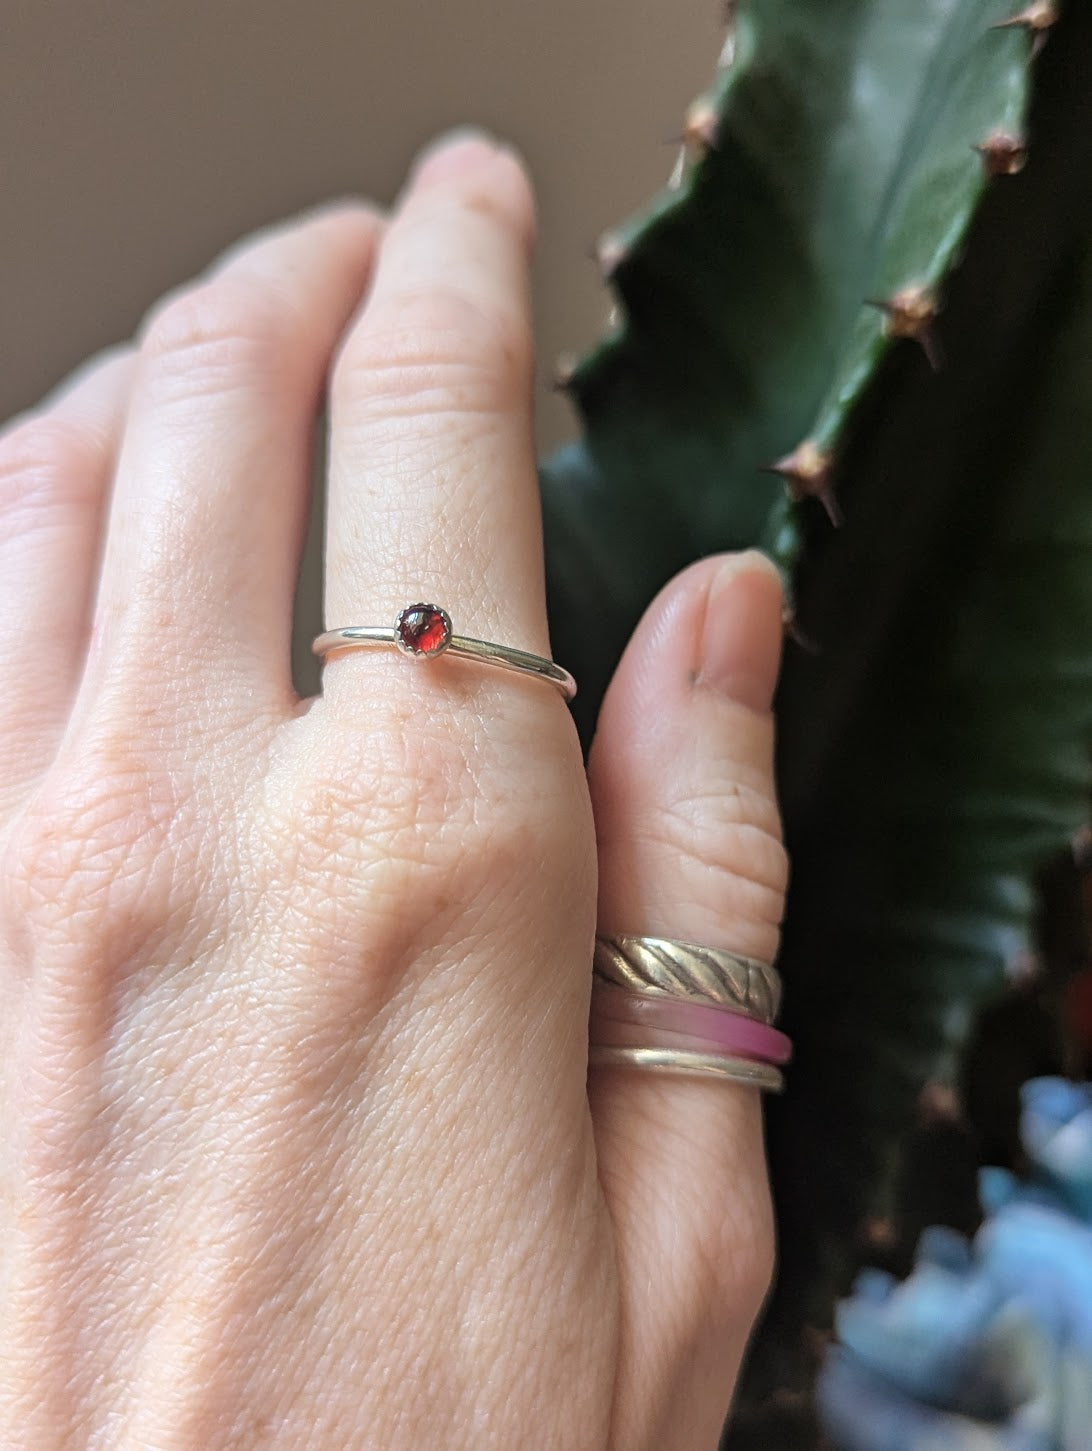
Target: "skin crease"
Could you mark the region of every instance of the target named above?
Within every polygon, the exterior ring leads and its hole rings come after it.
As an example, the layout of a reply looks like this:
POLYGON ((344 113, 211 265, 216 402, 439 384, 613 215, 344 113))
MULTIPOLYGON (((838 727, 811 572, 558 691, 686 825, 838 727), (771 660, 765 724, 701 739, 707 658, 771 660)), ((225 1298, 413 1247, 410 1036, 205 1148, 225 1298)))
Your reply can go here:
POLYGON ((738 1085, 587 1067, 590 967, 594 930, 657 933, 774 957, 787 877, 773 782, 772 696, 780 651, 780 582, 757 555, 702 559, 666 586, 637 629, 605 701, 587 774, 566 704, 549 685, 447 657, 421 665, 386 651, 339 653, 326 663, 323 696, 300 702, 290 684, 290 622, 315 416, 330 393, 326 624, 385 623, 408 601, 436 599, 464 632, 549 654, 530 404, 533 367, 527 290, 534 207, 525 173, 510 151, 476 134, 431 147, 390 216, 350 199, 256 234, 154 308, 136 341, 100 357, 0 436, 0 1445, 7 1451, 83 1448, 558 1448, 567 1451, 698 1451, 715 1446, 747 1338, 772 1275, 773 1235, 757 1093, 738 1085))

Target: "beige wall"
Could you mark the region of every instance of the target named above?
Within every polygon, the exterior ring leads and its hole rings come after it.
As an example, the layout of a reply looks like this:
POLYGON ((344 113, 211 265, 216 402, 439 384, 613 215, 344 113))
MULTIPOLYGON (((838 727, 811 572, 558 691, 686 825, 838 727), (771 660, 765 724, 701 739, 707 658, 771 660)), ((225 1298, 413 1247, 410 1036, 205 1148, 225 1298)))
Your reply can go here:
MULTIPOLYGON (((389 201, 415 148, 436 129, 460 121, 476 121, 517 142, 529 160, 540 192, 541 228, 536 287, 540 357, 540 437, 545 448, 572 429, 566 411, 547 386, 555 353, 590 342, 605 316, 605 301, 588 251, 598 233, 664 183, 674 153, 664 140, 679 131, 684 106, 711 76, 721 36, 716 0, 390 0, 0 0, 0 419, 27 405, 91 350, 128 335, 155 296, 204 265, 217 249, 247 230, 323 198, 356 191, 389 201)), ((303 629, 317 618, 313 569, 306 575, 303 629)))

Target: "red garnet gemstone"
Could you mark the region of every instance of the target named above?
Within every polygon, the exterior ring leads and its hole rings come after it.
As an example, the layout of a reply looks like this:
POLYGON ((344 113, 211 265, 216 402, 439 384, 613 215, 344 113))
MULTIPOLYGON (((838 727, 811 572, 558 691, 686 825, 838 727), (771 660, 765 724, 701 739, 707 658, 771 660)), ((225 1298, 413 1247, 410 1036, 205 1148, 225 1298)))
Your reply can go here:
POLYGON ((418 603, 405 608, 399 616, 396 626, 397 641, 402 649, 414 655, 427 656, 438 654, 447 647, 451 638, 451 621, 446 612, 433 604, 418 603))

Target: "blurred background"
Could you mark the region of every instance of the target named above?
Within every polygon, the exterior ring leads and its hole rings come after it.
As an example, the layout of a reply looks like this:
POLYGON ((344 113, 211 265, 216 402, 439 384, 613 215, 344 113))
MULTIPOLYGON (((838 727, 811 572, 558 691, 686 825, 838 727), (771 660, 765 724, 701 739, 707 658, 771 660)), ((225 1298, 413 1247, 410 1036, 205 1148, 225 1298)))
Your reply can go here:
MULTIPOLYGON (((603 326, 608 303, 589 253, 599 233, 664 185, 687 103, 711 77, 723 32, 717 0, 551 0, 448 0, 447 4, 360 0, 5 0, 0 13, 0 338, 0 420, 31 404, 90 352, 131 334, 156 296, 204 267, 220 248, 255 227, 332 196, 361 192, 385 204, 393 198, 415 150, 439 128, 473 121, 516 143, 531 164, 540 203, 540 242, 536 271, 540 447, 544 451, 575 431, 567 405, 550 390, 555 355, 587 346, 603 326)), ((316 518, 301 589, 299 635, 318 627, 316 518)), ((305 676, 311 665, 305 650, 297 659, 305 676)))
MULTIPOLYGON (((548 7, 518 0, 457 0, 443 5, 361 0, 71 0, 6 0, 0 18, 0 181, 2 185, 0 414, 26 406, 91 350, 129 334, 155 296, 203 266, 219 248, 254 227, 329 197, 356 192, 391 201, 416 148, 438 129, 467 120, 483 125, 519 145, 531 164, 542 205, 537 297, 543 361, 596 335, 605 304, 588 252, 599 231, 665 183, 686 102, 710 79, 721 36, 716 0, 554 0, 548 7)), ((566 426, 562 406, 550 400, 543 432, 555 439, 566 426)))

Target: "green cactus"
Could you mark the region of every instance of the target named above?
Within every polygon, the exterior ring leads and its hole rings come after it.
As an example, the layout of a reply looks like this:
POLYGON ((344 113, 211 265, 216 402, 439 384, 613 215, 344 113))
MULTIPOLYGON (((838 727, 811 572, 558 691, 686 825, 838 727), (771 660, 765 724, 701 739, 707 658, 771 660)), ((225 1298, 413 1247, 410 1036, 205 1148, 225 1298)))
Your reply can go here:
POLYGON ((1029 938, 1035 869, 1075 831, 1087 811, 1092 720, 1092 206, 1092 124, 1085 76, 1092 61, 1092 6, 1033 3, 1017 17, 999 0, 739 0, 715 85, 689 109, 682 179, 598 249, 617 300, 621 325, 566 380, 583 420, 583 440, 544 465, 542 477, 554 648, 581 679, 578 719, 586 741, 615 659, 645 603, 674 570, 710 551, 759 543, 782 565, 795 611, 779 695, 779 783, 793 870, 781 965, 786 981, 785 1025, 798 1044, 789 1091, 768 1113, 780 1232, 781 1275, 750 1365, 746 1399, 753 1410, 768 1390, 807 1385, 804 1323, 827 1326, 865 1215, 891 1211, 892 1184, 917 1093, 927 1078, 951 1075, 974 1014, 1029 938))

